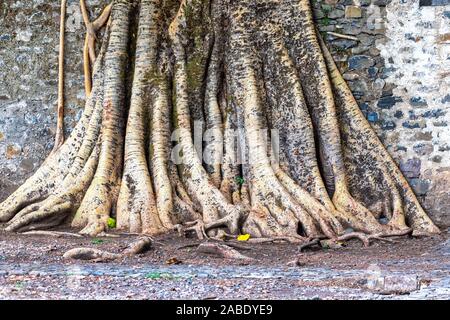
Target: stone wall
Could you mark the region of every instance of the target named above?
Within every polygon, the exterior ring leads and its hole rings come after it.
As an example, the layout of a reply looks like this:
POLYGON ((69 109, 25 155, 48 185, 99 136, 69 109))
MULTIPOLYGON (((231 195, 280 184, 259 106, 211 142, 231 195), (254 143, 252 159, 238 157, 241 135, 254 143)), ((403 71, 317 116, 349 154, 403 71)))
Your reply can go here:
MULTIPOLYGON (((311 0, 319 27, 363 111, 409 180, 420 200, 435 221, 442 225, 450 225, 450 143, 449 48, 450 6, 436 6, 419 8, 419 0, 311 0)), ((2 0, 0 7, 0 200, 10 193, 39 166, 52 147, 55 125, 55 114, 57 94, 57 66, 59 15, 59 1, 27 0, 2 0)), ((77 0, 68 0, 68 10, 66 72, 66 125, 69 131, 81 114, 84 98, 81 54, 84 37, 84 28, 77 0)), ((109 1, 105 0, 88 0, 91 16, 96 16, 109 1)))
POLYGON ((389 70, 386 81, 395 85, 393 93, 398 102, 391 108, 385 110, 383 117, 397 123, 397 129, 387 133, 385 141, 390 146, 390 150, 400 161, 400 166, 409 179, 417 194, 422 198, 424 206, 435 218, 437 222, 449 222, 450 218, 450 28, 450 5, 419 8, 418 0, 393 2, 387 7, 386 32, 388 40, 378 46, 389 70))
POLYGON ((419 7, 419 0, 312 0, 315 9, 314 13, 323 36, 332 48, 334 56, 367 118, 399 165, 411 184, 423 205, 437 223, 444 225, 450 225, 450 33, 450 5, 419 7), (346 38, 338 35, 351 36, 346 38))
MULTIPOLYGON (((0 201, 18 187, 40 165, 52 148, 55 130, 56 116, 59 37, 60 1, 30 0, 0 0, 0 201)), ((66 109, 65 124, 68 131, 72 129, 80 116, 84 105, 84 87, 82 57, 85 30, 79 7, 79 0, 69 0, 67 7, 65 87, 65 99, 66 109)), ((89 0, 87 2, 91 11, 91 17, 96 17, 109 0, 89 0)))

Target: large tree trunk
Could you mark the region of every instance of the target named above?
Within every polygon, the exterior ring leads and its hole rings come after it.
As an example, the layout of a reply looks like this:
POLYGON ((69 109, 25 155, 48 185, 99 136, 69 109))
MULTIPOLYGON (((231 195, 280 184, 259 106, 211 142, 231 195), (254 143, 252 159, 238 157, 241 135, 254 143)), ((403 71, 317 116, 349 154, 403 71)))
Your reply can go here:
POLYGON ((404 177, 367 122, 314 26, 309 0, 284 1, 280 0, 115 0, 101 49, 94 65, 92 86, 83 116, 67 141, 47 159, 38 171, 0 206, 0 218, 10 232, 49 228, 68 222, 85 234, 94 235, 107 230, 109 217, 117 218, 118 228, 153 235, 168 231, 181 224, 203 236, 223 237, 228 234, 249 233, 253 238, 282 239, 290 241, 308 241, 319 238, 342 239, 354 236, 362 238, 404 234, 429 234, 440 232, 421 207, 404 177), (387 224, 380 224, 380 216, 389 219, 387 224), (343 235, 349 227, 356 232, 343 235))

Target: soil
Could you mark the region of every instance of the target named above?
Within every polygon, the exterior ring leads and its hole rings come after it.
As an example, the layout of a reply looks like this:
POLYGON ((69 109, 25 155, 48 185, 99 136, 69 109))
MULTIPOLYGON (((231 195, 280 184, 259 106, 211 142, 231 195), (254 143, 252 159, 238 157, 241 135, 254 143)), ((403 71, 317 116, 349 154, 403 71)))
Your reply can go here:
POLYGON ((0 299, 7 299, 446 299, 450 299, 450 232, 446 229, 441 236, 420 238, 402 237, 394 239, 394 243, 376 242, 366 249, 356 240, 347 241, 344 247, 336 249, 312 248, 300 253, 296 244, 252 244, 241 241, 238 252, 255 259, 251 261, 229 260, 197 252, 196 247, 201 241, 182 237, 174 233, 155 238, 152 249, 144 254, 105 263, 95 263, 62 259, 63 254, 70 249, 77 247, 90 247, 118 253, 137 239, 137 235, 115 234, 121 237, 84 238, 36 236, 14 234, 0 231, 0 299), (389 288, 385 283, 396 283, 389 288))

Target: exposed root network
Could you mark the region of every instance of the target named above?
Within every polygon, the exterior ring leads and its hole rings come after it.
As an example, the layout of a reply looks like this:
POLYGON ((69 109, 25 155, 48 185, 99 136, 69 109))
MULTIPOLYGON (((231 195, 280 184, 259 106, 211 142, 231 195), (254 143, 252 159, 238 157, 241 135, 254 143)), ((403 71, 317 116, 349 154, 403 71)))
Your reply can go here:
MULTIPOLYGON (((367 246, 372 241, 392 236, 437 234, 439 230, 423 210, 408 183, 364 117, 314 25, 309 1, 247 0, 114 0, 94 22, 90 22, 84 0, 81 5, 87 33, 84 51, 87 99, 83 116, 64 144, 51 154, 33 176, 0 205, 0 221, 5 223, 8 231, 46 230, 68 222, 83 235, 94 236, 108 232, 110 220, 117 221, 117 228, 133 233, 156 235, 176 229, 182 234, 193 233, 200 239, 230 240, 241 234, 250 234, 249 242, 297 242, 301 249, 326 241, 339 242, 355 238, 367 246), (106 24, 100 52, 94 52, 100 28, 106 24)), ((65 255, 72 257, 86 257, 90 259, 116 259, 117 255, 82 249, 65 255)), ((208 244, 202 250, 212 250, 208 244)))

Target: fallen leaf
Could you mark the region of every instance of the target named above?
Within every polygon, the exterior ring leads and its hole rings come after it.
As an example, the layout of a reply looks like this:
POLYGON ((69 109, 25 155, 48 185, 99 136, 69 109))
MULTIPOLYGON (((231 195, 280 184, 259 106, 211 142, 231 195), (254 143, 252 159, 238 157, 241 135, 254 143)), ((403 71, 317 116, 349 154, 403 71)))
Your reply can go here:
POLYGON ((238 241, 248 241, 250 238, 250 234, 245 234, 243 235, 239 235, 237 238, 238 241))
POLYGON ((167 265, 177 265, 182 264, 182 261, 181 261, 175 257, 168 259, 166 262, 167 265))

